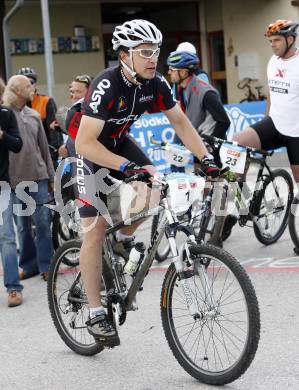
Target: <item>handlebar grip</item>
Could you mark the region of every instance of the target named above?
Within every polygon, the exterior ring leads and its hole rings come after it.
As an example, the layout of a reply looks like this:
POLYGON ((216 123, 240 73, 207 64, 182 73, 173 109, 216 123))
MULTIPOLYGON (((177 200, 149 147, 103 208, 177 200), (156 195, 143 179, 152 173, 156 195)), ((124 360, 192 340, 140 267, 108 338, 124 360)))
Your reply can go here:
POLYGON ((227 165, 225 168, 224 166, 224 168, 220 170, 220 176, 219 174, 220 177, 231 170, 230 169, 227 165))

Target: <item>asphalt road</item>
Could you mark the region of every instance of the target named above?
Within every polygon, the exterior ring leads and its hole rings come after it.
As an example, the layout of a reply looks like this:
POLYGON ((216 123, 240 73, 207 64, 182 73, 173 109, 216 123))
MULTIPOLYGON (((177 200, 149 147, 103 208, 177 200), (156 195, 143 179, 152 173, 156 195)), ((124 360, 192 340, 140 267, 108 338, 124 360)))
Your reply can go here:
MULTIPOLYGON (((162 328, 160 316, 159 300, 162 282, 168 263, 160 265, 155 263, 144 284, 144 289, 138 296, 139 311, 129 313, 126 323, 120 328, 121 346, 111 350, 106 350, 94 357, 85 357, 75 354, 62 342, 51 321, 46 298, 46 285, 39 276, 24 282, 24 304, 16 308, 7 308, 6 300, 7 296, 0 277, 0 390, 82 390, 122 390, 209 389, 213 387, 199 383, 187 374, 176 361, 167 344, 162 328)), ((231 390, 299 390, 299 384, 299 257, 294 255, 287 230, 277 244, 265 247, 256 240, 251 229, 235 227, 232 235, 225 243, 225 249, 234 255, 246 268, 254 285, 259 302, 261 317, 261 338, 256 357, 246 373, 239 379, 224 388, 231 390)), ((144 238, 148 231, 143 229, 139 237, 144 238)))
MULTIPOLYGON (((126 322, 120 329, 121 346, 111 350, 107 350, 93 357, 85 357, 74 354, 60 339, 52 323, 47 305, 45 283, 38 277, 24 281, 24 304, 16 308, 7 308, 5 291, 1 282, 0 301, 0 368, 0 390, 76 389, 135 390, 182 389, 207 389, 211 387, 199 383, 187 374, 176 361, 168 346, 162 330, 159 308, 159 298, 162 282, 167 265, 160 266, 156 263, 145 281, 144 290, 138 297, 139 311, 129 314, 126 322)), ((281 390, 290 389, 295 390, 299 389, 299 340, 298 336, 299 322, 299 290, 298 285, 299 273, 299 258, 292 255, 292 245, 287 231, 277 244, 267 247, 258 243, 250 229, 237 227, 225 245, 226 249, 237 257, 248 268, 250 277, 255 287, 259 302, 261 314, 261 339, 255 359, 246 373, 239 379, 225 388, 234 390, 270 389, 281 390)))

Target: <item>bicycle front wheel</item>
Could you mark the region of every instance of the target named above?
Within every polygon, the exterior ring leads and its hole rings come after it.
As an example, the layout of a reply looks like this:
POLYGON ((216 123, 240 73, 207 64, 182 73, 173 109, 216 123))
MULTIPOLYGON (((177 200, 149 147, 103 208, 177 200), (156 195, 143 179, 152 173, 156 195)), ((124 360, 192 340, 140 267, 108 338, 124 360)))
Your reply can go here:
POLYGON ((250 280, 244 269, 231 255, 219 248, 207 244, 203 245, 194 245, 189 247, 193 264, 187 271, 189 275, 188 281, 191 294, 188 298, 189 304, 191 296, 201 314, 200 318, 193 318, 190 314, 174 263, 170 265, 164 279, 161 297, 161 313, 163 326, 166 338, 175 357, 182 367, 192 376, 201 382, 213 385, 222 385, 232 382, 241 376, 251 364, 257 350, 260 334, 260 317, 258 304, 255 292, 250 280))
POLYGON ((254 214, 257 218, 257 222, 254 223, 254 232, 257 239, 266 246, 274 243, 281 237, 285 230, 287 225, 291 204, 293 200, 293 182, 289 173, 283 169, 277 169, 272 172, 273 178, 273 182, 268 176, 264 181, 262 189, 256 199, 255 210, 254 214))
MULTIPOLYGON (((87 331, 86 323, 89 313, 88 302, 79 268, 79 258, 82 242, 78 240, 70 240, 61 246, 56 252, 49 269, 49 274, 47 286, 48 302, 52 319, 57 330, 60 336, 67 346, 75 352, 82 355, 88 356, 96 354, 104 350, 87 331)), ((102 302, 105 298, 106 292, 113 287, 113 279, 112 274, 103 257, 102 288, 101 292, 102 302)))

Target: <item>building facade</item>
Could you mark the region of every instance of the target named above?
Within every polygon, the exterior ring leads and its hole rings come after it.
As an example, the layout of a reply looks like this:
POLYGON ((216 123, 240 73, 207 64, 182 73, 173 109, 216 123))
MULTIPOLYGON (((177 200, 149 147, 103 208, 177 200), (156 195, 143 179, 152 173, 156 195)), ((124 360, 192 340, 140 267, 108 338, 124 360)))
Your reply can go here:
MULTIPOLYGON (((271 54, 271 49, 264 33, 266 26, 276 19, 286 19, 299 20, 299 1, 279 0, 243 0, 153 1, 149 2, 141 0, 131 2, 119 0, 86 0, 82 1, 70 0, 49 0, 50 25, 52 40, 55 85, 54 94, 59 105, 68 104, 68 85, 75 75, 86 73, 93 76, 106 67, 117 63, 117 59, 111 48, 111 37, 115 25, 134 18, 142 18, 150 20, 160 28, 164 37, 158 71, 167 74, 166 57, 181 41, 189 41, 195 44, 200 55, 202 68, 207 71, 213 84, 218 88, 225 103, 235 103, 244 98, 245 91, 238 88, 238 82, 246 76, 258 80, 252 84, 266 86, 266 66, 271 54)), ((39 91, 46 92, 46 76, 45 57, 43 53, 43 31, 40 0, 25 0, 22 6, 11 19, 10 26, 12 73, 16 72, 20 67, 27 66, 35 68, 38 74, 39 91)), ((16 1, 5 1, 5 7, 0 8, 3 18, 16 1)), ((0 67, 2 77, 5 73, 3 58, 0 67)))

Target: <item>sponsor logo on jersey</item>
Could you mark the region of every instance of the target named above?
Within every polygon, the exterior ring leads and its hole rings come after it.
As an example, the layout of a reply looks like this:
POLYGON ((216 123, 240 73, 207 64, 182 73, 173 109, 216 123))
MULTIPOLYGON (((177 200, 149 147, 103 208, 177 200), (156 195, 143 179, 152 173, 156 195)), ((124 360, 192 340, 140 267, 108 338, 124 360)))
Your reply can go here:
POLYGON ((127 108, 127 103, 125 97, 121 96, 119 99, 118 103, 118 107, 117 112, 119 112, 127 110, 128 106, 127 108))
POLYGON ((290 83, 282 80, 273 79, 269 79, 268 82, 269 87, 270 91, 277 93, 289 94, 290 83))
POLYGON ((285 76, 285 70, 283 69, 278 69, 277 67, 277 74, 276 72, 275 77, 279 77, 284 78, 285 76))
POLYGON ((78 191, 81 194, 86 194, 85 182, 84 171, 83 166, 84 168, 84 163, 83 156, 79 155, 77 155, 76 164, 76 179, 78 191))
POLYGON ((275 87, 271 86, 270 85, 270 90, 273 92, 285 94, 288 94, 288 89, 275 87))
POLYGON ((135 114, 131 114, 127 116, 128 117, 117 119, 119 118, 111 118, 107 120, 107 122, 111 122, 117 124, 117 125, 121 125, 126 123, 130 121, 136 121, 139 117, 139 115, 138 114, 134 115, 135 114))
POLYGON ((142 95, 139 100, 140 103, 144 103, 149 102, 153 100, 153 94, 149 96, 146 96, 142 95))
POLYGON ((105 95, 107 89, 109 89, 111 85, 110 81, 107 79, 102 79, 98 84, 96 88, 93 92, 91 96, 91 101, 89 104, 89 105, 95 115, 96 114, 98 113, 98 106, 100 105, 101 101, 103 95, 105 95))
POLYGON ((121 73, 120 71, 123 80, 126 85, 130 87, 132 86, 132 84, 126 77, 123 71, 123 69, 121 69, 121 73))

